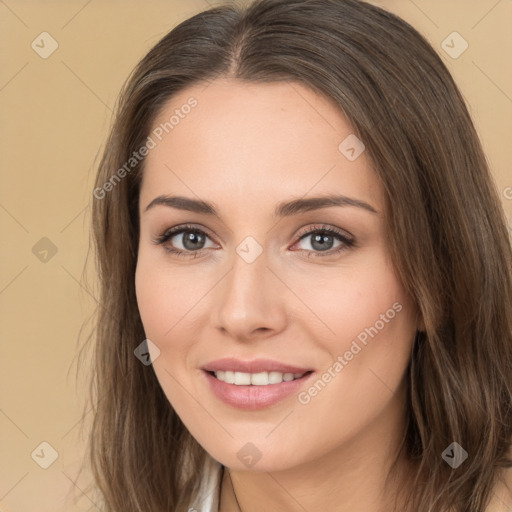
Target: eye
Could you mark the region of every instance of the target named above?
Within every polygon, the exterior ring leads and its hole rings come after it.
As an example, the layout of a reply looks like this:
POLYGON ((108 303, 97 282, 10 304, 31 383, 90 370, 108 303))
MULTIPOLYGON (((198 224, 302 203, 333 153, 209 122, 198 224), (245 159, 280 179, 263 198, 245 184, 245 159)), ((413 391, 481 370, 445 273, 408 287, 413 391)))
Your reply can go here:
POLYGON ((306 249, 302 249, 309 253, 307 257, 319 257, 332 256, 355 246, 355 240, 345 232, 329 226, 322 225, 309 230, 301 236, 297 244, 309 238, 311 240, 306 244, 306 249), (336 240, 340 243, 336 246, 334 245, 336 240))
POLYGON ((164 249, 170 253, 185 257, 196 257, 200 255, 205 247, 204 245, 206 240, 210 238, 206 232, 194 226, 188 225, 183 226, 177 226, 167 230, 152 241, 153 243, 164 246, 164 249), (178 242, 178 248, 175 247, 175 242, 172 244, 167 244, 175 238, 178 242))
MULTIPOLYGON (((167 230, 153 240, 153 244, 162 245, 166 251, 181 257, 190 257, 194 258, 202 255, 204 250, 208 248, 205 245, 206 240, 211 238, 204 230, 192 225, 181 225, 167 230), (176 247, 176 242, 170 243, 173 239, 177 240, 178 247, 176 247)), ((310 238, 309 246, 300 250, 307 252, 309 257, 319 257, 332 256, 355 246, 355 240, 348 234, 336 228, 324 225, 320 225, 313 228, 302 234, 294 246, 310 238), (339 245, 334 245, 337 240, 339 245)))

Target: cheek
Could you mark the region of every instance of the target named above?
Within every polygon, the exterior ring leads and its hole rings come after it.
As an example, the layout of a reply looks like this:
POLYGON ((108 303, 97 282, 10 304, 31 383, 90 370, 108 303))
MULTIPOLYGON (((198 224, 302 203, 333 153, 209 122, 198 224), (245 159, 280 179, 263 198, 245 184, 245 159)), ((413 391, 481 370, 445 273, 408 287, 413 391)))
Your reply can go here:
POLYGON ((150 339, 161 339, 163 335, 171 326, 166 323, 166 318, 165 311, 167 311, 170 305, 168 300, 172 300, 172 292, 163 278, 157 278, 157 272, 152 270, 150 266, 139 260, 135 276, 135 283, 138 308, 145 331, 146 336, 150 339))
POLYGON ((324 367, 320 371, 320 378, 324 375, 328 384, 324 387, 320 385, 305 394, 301 403, 305 404, 314 401, 313 407, 325 407, 326 411, 339 405, 340 397, 343 397, 344 407, 358 415, 371 417, 399 387, 409 360, 416 327, 414 303, 406 293, 391 267, 384 258, 374 259, 374 264, 340 273, 339 277, 315 286, 310 283, 304 287, 308 304, 322 322, 306 322, 302 324, 305 330, 309 330, 309 336, 326 355, 324 367), (360 406, 363 402, 366 406, 363 411, 360 406))
POLYGON ((304 298, 310 309, 320 323, 316 321, 310 325, 315 325, 316 334, 312 339, 320 337, 329 345, 329 352, 341 353, 350 348, 351 341, 357 339, 363 344, 378 332, 384 345, 400 331, 411 329, 410 320, 412 313, 410 299, 405 293, 393 270, 384 258, 374 258, 372 262, 358 267, 343 268, 330 272, 326 279, 302 280, 302 286, 298 293, 304 298))
POLYGON ((193 305, 188 305, 191 293, 185 294, 180 290, 177 282, 170 277, 170 272, 166 272, 161 267, 142 257, 138 261, 135 277, 136 296, 139 310, 146 337, 156 344, 160 352, 158 356, 152 362, 152 367, 163 391, 174 408, 179 411, 187 410, 189 398, 180 385, 187 382, 190 377, 187 373, 188 340, 192 339, 193 334, 184 332, 183 328, 187 325, 186 320, 186 313, 193 305))
POLYGON ((317 346, 328 354, 316 380, 299 395, 296 418, 299 423, 314 431, 322 424, 322 436, 318 443, 327 451, 335 439, 348 439, 382 415, 390 407, 397 407, 396 398, 408 363, 415 331, 415 310, 412 302, 390 268, 377 262, 375 267, 360 273, 355 271, 331 282, 327 287, 309 288, 309 304, 316 305, 315 312, 331 330, 327 332, 323 323, 313 330, 309 326, 311 339, 316 339, 317 346))
POLYGON ((194 285, 201 276, 196 276, 190 271, 182 272, 170 271, 163 266, 161 262, 156 261, 143 254, 138 261, 135 277, 136 294, 139 312, 148 338, 153 337, 163 343, 171 339, 174 331, 186 324, 186 315, 200 299, 204 292, 200 286, 194 285))
POLYGON ((215 284, 216 276, 212 276, 212 283, 198 265, 196 269, 179 270, 171 269, 152 259, 143 255, 138 261, 135 277, 136 296, 140 315, 146 337, 155 343, 160 351, 160 356, 152 364, 164 390, 171 390, 176 386, 172 378, 168 383, 169 373, 181 382, 189 380, 195 363, 192 359, 196 345, 201 337, 198 333, 208 321, 209 313, 204 295, 215 284))

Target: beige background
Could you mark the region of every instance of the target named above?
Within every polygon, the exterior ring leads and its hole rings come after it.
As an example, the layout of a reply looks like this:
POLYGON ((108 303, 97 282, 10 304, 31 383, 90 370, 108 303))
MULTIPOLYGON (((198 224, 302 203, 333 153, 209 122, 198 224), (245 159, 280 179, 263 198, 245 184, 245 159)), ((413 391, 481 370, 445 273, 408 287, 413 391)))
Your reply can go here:
MULTIPOLYGON (((0 0, 0 33, 2 37, 0 60, 0 167, 1 171, 0 208, 1 259, 0 278, 1 357, 0 420, 0 512, 68 512, 97 510, 91 497, 81 493, 91 476, 84 472, 75 482, 83 451, 85 434, 80 437, 80 428, 88 424, 80 418, 86 394, 84 374, 75 382, 78 367, 87 368, 76 360, 79 329, 95 307, 94 291, 88 291, 81 280, 89 243, 88 229, 95 158, 104 141, 118 89, 135 64, 156 41, 179 22, 213 3, 205 0, 129 1, 30 1, 0 0), (45 60, 31 47, 33 40, 42 47, 40 33, 47 32, 58 42, 58 49, 45 60), (40 443, 47 442, 59 453, 54 463, 45 470, 35 462, 47 461, 51 451, 40 443)), ((492 167, 510 225, 512 219, 512 145, 512 67, 508 65, 512 54, 512 0, 381 0, 376 3, 400 15, 426 35, 448 65, 467 100, 492 167), (441 47, 442 41, 455 30, 469 43, 468 49, 454 60, 441 47)), ((45 49, 50 48, 50 40, 45 38, 45 49)))

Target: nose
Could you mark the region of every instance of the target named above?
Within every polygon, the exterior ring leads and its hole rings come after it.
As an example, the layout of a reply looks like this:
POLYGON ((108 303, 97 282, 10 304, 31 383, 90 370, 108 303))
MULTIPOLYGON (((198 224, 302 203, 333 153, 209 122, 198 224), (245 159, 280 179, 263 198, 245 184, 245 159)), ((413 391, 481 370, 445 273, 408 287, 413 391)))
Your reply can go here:
POLYGON ((287 320, 284 300, 285 294, 283 284, 268 267, 268 260, 264 251, 258 258, 250 263, 246 261, 235 252, 232 267, 216 288, 216 294, 214 298, 214 309, 212 316, 215 328, 234 339, 241 341, 270 337, 285 329, 287 320))

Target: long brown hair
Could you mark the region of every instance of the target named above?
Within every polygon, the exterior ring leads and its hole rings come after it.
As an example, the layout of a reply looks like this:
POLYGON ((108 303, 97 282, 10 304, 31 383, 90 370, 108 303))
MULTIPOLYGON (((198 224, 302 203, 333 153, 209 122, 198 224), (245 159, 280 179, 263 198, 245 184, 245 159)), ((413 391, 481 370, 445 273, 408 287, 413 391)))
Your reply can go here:
POLYGON ((194 84, 224 77, 253 82, 293 81, 335 100, 363 143, 387 195, 389 240, 397 273, 423 315, 426 331, 418 333, 408 369, 407 428, 400 450, 418 467, 409 490, 409 506, 417 512, 465 511, 484 511, 501 470, 512 465, 507 456, 512 436, 512 254, 504 214, 478 137, 462 96, 445 65, 424 37, 398 16, 359 0, 259 0, 246 4, 231 3, 206 10, 181 23, 159 41, 139 63, 120 93, 113 125, 97 173, 92 210, 92 223, 100 294, 94 334, 94 367, 90 385, 94 416, 87 455, 106 512, 153 512, 186 511, 197 489, 201 466, 211 458, 190 434, 165 397, 151 366, 144 366, 133 354, 145 337, 138 310, 134 282, 139 235, 138 198, 144 159, 128 169, 126 163, 147 141, 153 122, 171 96, 194 84), (453 441, 459 443, 470 457, 456 470, 440 456, 453 441))

